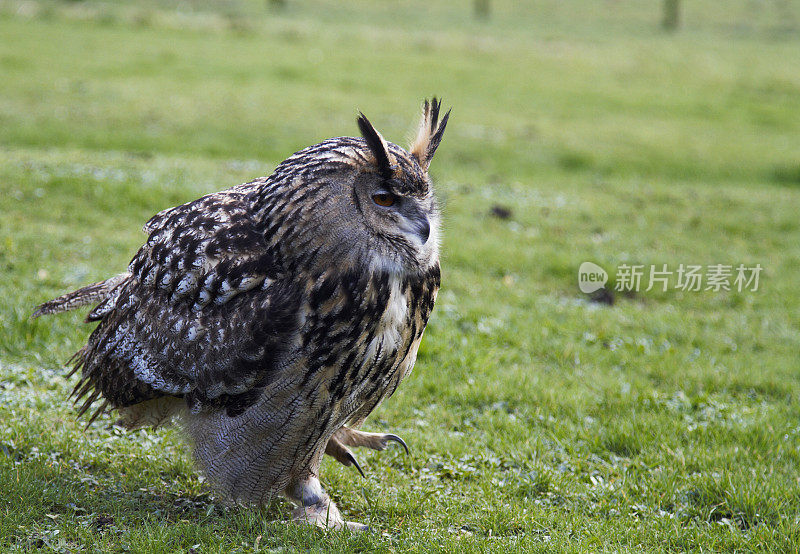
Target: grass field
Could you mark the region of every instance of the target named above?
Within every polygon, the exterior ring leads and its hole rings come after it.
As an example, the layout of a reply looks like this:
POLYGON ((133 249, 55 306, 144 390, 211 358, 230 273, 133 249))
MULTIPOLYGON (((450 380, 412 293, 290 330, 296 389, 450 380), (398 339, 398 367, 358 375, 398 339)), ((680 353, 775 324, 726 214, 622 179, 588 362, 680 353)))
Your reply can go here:
POLYGON ((0 6, 0 550, 206 552, 297 550, 388 551, 797 551, 800 546, 800 221, 800 2, 686 2, 683 29, 667 35, 659 29, 659 1, 493 2, 493 17, 477 22, 460 3, 291 1, 283 11, 271 11, 263 2, 2 2, 0 6), (102 418, 85 431, 66 398, 74 382, 64 379, 63 364, 91 332, 80 313, 30 321, 33 306, 58 294, 121 271, 144 239, 139 227, 156 211, 265 174, 291 152, 331 136, 356 134, 355 109, 363 110, 388 139, 405 145, 423 96, 442 95, 454 114, 432 169, 444 207, 443 285, 413 376, 366 423, 369 430, 390 429, 404 437, 413 451, 358 452, 368 479, 327 459, 321 477, 347 518, 370 524, 371 533, 324 532, 286 524, 287 505, 258 510, 226 506, 195 473, 188 448, 174 429, 124 434, 102 418), (621 264, 726 264, 764 267, 758 291, 643 292, 617 295, 613 305, 592 302, 578 290, 577 269, 586 260, 612 271, 621 264), (491 215, 496 207, 510 209, 510 218, 491 215))

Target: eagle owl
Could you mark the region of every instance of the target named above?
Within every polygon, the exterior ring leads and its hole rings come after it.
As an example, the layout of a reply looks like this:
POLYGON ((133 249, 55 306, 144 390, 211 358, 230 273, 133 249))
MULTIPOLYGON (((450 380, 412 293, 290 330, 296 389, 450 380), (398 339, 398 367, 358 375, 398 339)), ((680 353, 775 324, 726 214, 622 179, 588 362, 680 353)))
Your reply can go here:
POLYGON ((324 453, 361 471, 349 447, 385 448, 390 440, 405 444, 397 435, 362 432, 356 429, 411 371, 440 284, 439 247, 439 213, 427 169, 443 135, 450 111, 440 120, 440 101, 425 102, 418 134, 408 151, 383 139, 363 114, 357 119, 362 138, 336 137, 299 151, 280 164, 272 174, 158 213, 143 226, 148 238, 123 273, 40 305, 34 316, 95 304, 86 321, 99 323, 73 360, 82 377, 73 392, 82 414, 102 399, 92 418, 108 409, 118 409, 121 424, 129 429, 160 425, 176 417, 192 441, 196 460, 216 489, 236 501, 263 504, 280 494, 295 504, 294 519, 321 526, 360 528, 359 524, 344 521, 317 478, 324 453))

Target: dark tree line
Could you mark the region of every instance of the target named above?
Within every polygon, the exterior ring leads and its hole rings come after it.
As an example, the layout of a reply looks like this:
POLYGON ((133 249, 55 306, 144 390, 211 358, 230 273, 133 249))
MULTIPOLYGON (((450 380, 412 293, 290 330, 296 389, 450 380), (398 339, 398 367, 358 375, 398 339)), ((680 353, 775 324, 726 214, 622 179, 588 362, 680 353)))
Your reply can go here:
MULTIPOLYGON (((670 31, 678 28, 680 24, 680 0, 664 0, 662 24, 663 28, 670 31)), ((491 0, 473 0, 473 8, 475 17, 479 19, 489 19, 491 12, 491 0)))

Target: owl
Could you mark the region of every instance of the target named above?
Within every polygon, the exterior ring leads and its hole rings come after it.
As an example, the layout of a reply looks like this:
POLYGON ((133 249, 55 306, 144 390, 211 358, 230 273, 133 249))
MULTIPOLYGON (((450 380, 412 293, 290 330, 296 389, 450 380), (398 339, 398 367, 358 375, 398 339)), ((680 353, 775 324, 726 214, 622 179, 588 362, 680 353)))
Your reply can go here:
POLYGON ((85 345, 72 358, 81 377, 73 392, 81 415, 94 407, 92 419, 107 410, 118 410, 120 425, 132 430, 176 421, 189 437, 197 464, 217 490, 237 503, 264 504, 281 495, 294 504, 293 520, 325 527, 362 529, 362 524, 345 522, 318 479, 324 453, 362 472, 350 448, 359 446, 383 451, 391 441, 407 446, 398 436, 357 430, 373 410, 394 392, 411 370, 440 285, 439 244, 440 217, 428 169, 444 133, 450 111, 439 120, 441 101, 424 102, 420 128, 408 151, 384 139, 362 113, 357 120, 362 138, 336 137, 301 150, 282 162, 271 175, 159 212, 143 226, 148 239, 131 260, 126 272, 41 304, 33 316, 56 313, 92 304, 86 322, 98 322, 85 345))

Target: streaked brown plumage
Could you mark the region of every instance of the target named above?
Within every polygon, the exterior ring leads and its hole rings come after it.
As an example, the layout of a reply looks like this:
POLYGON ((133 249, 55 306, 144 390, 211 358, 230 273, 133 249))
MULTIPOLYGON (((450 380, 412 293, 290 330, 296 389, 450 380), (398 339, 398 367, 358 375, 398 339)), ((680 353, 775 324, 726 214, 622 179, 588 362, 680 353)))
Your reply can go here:
POLYGON ((82 373, 73 395, 82 400, 81 414, 102 399, 94 417, 109 407, 120 410, 120 423, 130 429, 160 425, 177 416, 193 441, 197 460, 216 488, 237 501, 264 503, 281 494, 297 504, 295 519, 334 528, 346 524, 317 480, 324 452, 348 466, 356 462, 348 447, 361 446, 382 450, 393 440, 405 445, 396 435, 364 433, 356 430, 381 401, 391 395, 411 369, 439 287, 438 237, 439 215, 427 169, 445 130, 449 112, 439 121, 440 102, 425 102, 420 130, 408 152, 382 138, 362 114, 358 120, 363 139, 337 137, 298 152, 279 165, 272 175, 160 212, 143 227, 149 238, 124 273, 41 305, 35 315, 48 314, 96 303, 86 320, 99 322, 85 346, 77 353, 75 369, 82 373))

